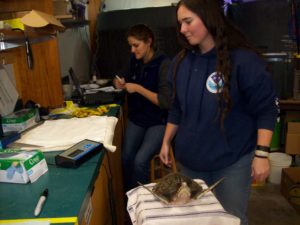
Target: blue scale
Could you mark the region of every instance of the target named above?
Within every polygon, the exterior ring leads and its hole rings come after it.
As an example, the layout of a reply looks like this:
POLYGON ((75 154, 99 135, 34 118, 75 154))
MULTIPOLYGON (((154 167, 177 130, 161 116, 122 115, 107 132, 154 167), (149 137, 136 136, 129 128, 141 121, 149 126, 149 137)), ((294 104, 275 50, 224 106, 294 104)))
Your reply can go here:
POLYGON ((73 168, 77 167, 97 153, 101 151, 103 148, 103 144, 101 143, 86 139, 74 145, 68 149, 61 153, 55 156, 55 162, 57 166, 72 168, 73 168))

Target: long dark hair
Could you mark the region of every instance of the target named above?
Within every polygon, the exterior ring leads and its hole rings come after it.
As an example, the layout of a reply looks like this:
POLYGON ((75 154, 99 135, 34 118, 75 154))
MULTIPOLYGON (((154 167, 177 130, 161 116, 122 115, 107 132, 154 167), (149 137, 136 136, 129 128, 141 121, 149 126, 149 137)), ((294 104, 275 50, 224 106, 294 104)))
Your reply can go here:
POLYGON ((150 38, 152 39, 152 43, 151 43, 150 47, 154 49, 155 47, 155 37, 153 31, 147 25, 143 24, 137 24, 131 27, 130 27, 126 34, 127 39, 130 36, 135 38, 146 43, 150 38))
MULTIPOLYGON (((230 87, 230 75, 231 69, 230 54, 230 50, 237 48, 241 48, 254 49, 237 27, 236 27, 225 17, 222 5, 223 1, 217 0, 180 0, 177 6, 176 13, 180 6, 185 6, 189 10, 196 14, 201 20, 213 38, 215 45, 217 56, 217 61, 216 70, 220 77, 223 81, 224 85, 221 92, 218 91, 219 105, 220 119, 222 127, 225 117, 231 108, 232 104, 231 98, 229 93, 230 87)), ((199 47, 190 45, 183 34, 180 33, 180 25, 178 21, 177 26, 177 30, 179 41, 183 46, 183 50, 177 54, 173 74, 173 84, 175 85, 177 69, 178 65, 185 56, 187 49, 195 49, 199 50, 199 47)), ((176 96, 174 92, 172 96, 176 96)))

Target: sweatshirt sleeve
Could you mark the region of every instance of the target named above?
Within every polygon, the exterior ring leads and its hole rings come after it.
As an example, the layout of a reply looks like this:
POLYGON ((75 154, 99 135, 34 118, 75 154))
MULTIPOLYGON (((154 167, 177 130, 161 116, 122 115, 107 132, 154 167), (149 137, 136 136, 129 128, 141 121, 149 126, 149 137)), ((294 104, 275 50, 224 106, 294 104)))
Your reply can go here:
POLYGON ((181 110, 177 97, 176 92, 174 92, 173 79, 173 71, 174 61, 173 61, 170 66, 168 72, 168 84, 172 94, 171 95, 171 104, 170 108, 168 112, 168 122, 173 124, 177 125, 180 123, 181 117, 181 110))
POLYGON ((162 63, 160 67, 159 74, 158 93, 158 99, 160 108, 164 109, 168 109, 170 105, 171 97, 171 91, 168 85, 167 77, 168 75, 168 70, 170 65, 170 61, 169 59, 165 59, 162 63))
POLYGON ((279 110, 278 105, 278 99, 276 93, 274 89, 272 80, 271 75, 267 70, 266 63, 257 55, 254 53, 249 55, 246 63, 242 63, 239 69, 240 71, 240 75, 238 79, 239 87, 242 92, 243 96, 243 100, 245 101, 247 111, 255 117, 257 122, 257 129, 263 129, 274 130, 275 125, 279 110))

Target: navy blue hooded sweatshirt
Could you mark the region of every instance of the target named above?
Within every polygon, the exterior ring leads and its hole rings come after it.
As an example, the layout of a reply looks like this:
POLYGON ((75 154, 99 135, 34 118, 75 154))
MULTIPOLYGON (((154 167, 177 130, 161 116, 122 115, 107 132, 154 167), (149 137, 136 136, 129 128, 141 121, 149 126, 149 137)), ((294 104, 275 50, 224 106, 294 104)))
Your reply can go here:
MULTIPOLYGON (((257 54, 251 51, 239 49, 231 52, 231 64, 232 68, 230 84, 230 94, 232 102, 232 106, 231 110, 227 115, 224 121, 224 127, 222 130, 219 118, 219 107, 215 84, 219 81, 215 75, 216 67, 216 51, 214 49, 204 54, 193 51, 188 51, 186 56, 178 66, 176 80, 176 95, 173 103, 169 111, 168 122, 179 126, 177 132, 175 139, 175 151, 176 159, 186 167, 196 171, 212 171, 224 168, 234 163, 241 157, 255 149, 257 137, 257 129, 261 128, 273 131, 278 113, 277 102, 277 98, 273 88, 270 74, 266 70, 266 64, 257 54)), ((172 83, 172 70, 170 68, 168 77, 171 85, 172 83)), ((171 67, 173 69, 174 59, 171 67)))
POLYGON ((126 75, 126 82, 130 82, 139 84, 149 90, 158 94, 158 98, 159 106, 157 106, 141 95, 137 93, 133 93, 128 95, 128 116, 131 121, 137 125, 146 128, 156 125, 165 125, 167 121, 167 114, 170 103, 170 91, 168 86, 167 79, 168 70, 170 63, 170 59, 164 54, 160 51, 156 51, 152 59, 148 63, 144 64, 142 60, 138 60, 132 55, 130 62, 130 67, 126 75))

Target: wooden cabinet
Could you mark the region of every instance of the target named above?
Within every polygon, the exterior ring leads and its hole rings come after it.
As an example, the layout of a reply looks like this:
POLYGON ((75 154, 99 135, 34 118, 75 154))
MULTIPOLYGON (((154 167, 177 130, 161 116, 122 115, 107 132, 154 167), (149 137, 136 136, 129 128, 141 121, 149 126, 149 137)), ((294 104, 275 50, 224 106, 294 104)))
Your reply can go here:
MULTIPOLYGON (((0 51, 0 64, 13 64, 17 90, 24 103, 30 100, 36 102, 45 107, 56 107, 63 104, 63 94, 61 80, 61 73, 57 38, 52 39, 32 44, 32 51, 34 66, 32 70, 27 68, 25 45, 8 51, 0 51)), ((53 0, 44 0, 40 1, 34 0, 0 0, 0 20, 15 18, 20 16, 20 14, 30 11, 34 9, 42 11, 46 13, 53 14, 53 0)), ((90 0, 88 6, 88 15, 90 35, 92 53, 95 52, 96 44, 96 21, 100 8, 101 0, 90 0)))
MULTIPOLYGON (((16 88, 19 93, 20 97, 25 104, 29 99, 45 107, 53 107, 63 105, 63 95, 61 83, 60 65, 57 38, 52 38, 45 41, 31 44, 34 65, 32 70, 27 67, 25 45, 10 50, 0 51, 0 63, 13 64, 14 72, 16 83, 16 88)), ((0 19, 7 19, 14 18, 17 12, 31 11, 33 9, 39 10, 51 14, 53 10, 52 0, 45 0, 41 1, 31 0, 12 0, 8 1, 4 0, 0 0, 0 19)))
POLYGON ((100 168, 98 176, 95 182, 93 190, 91 194, 91 199, 90 204, 92 205, 87 207, 86 212, 91 211, 90 217, 85 217, 80 225, 123 225, 125 216, 125 208, 124 199, 125 195, 123 189, 122 169, 121 164, 121 146, 123 137, 124 127, 124 122, 122 113, 122 109, 120 117, 115 129, 113 144, 118 148, 115 152, 107 152, 104 157, 100 168))
POLYGON ((110 198, 110 180, 108 160, 106 155, 103 160, 100 168, 99 173, 94 185, 90 201, 86 211, 85 216, 81 225, 108 225, 112 224, 112 214, 110 198))

